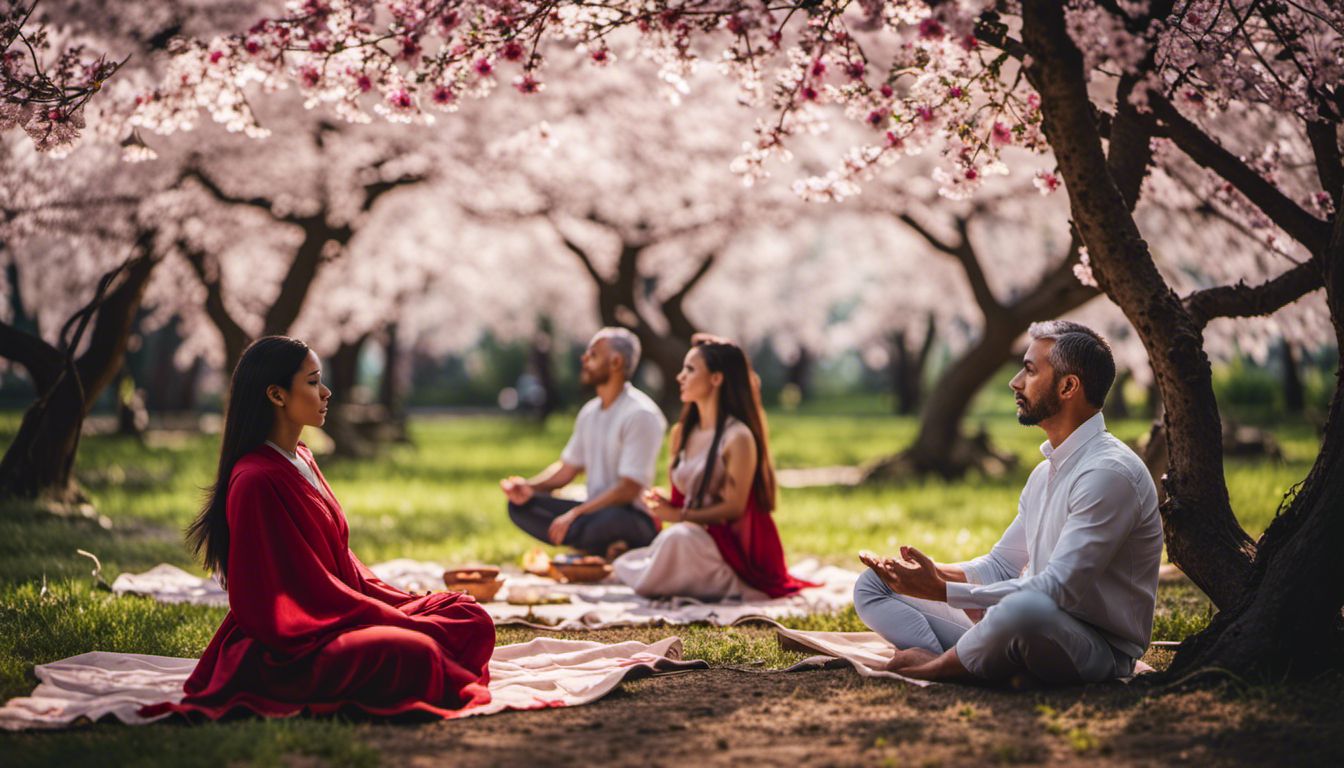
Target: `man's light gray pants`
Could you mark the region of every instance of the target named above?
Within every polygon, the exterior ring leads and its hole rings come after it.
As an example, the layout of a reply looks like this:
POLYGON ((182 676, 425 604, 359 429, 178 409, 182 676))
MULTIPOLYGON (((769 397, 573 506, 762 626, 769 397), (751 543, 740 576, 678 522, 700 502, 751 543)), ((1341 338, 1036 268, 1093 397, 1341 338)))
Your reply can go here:
POLYGON ((854 604, 859 617, 876 632, 899 649, 920 648, 939 654, 955 646, 959 660, 972 675, 988 680, 1005 680, 1024 672, 1041 681, 1060 684, 1095 682, 1132 675, 1134 660, 1112 647, 1096 629, 1063 611, 1046 594, 1024 590, 1010 595, 988 610, 981 622, 973 623, 964 611, 942 603, 895 594, 870 568, 861 575, 854 589, 854 604))

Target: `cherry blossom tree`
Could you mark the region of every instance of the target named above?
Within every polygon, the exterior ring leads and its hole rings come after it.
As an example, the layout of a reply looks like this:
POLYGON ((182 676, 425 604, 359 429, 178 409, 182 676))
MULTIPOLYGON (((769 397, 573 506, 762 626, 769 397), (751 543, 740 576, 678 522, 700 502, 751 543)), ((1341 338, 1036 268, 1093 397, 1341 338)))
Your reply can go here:
POLYGON ((248 343, 259 335, 288 333, 302 312, 318 276, 327 264, 345 263, 349 246, 384 195, 424 181, 430 171, 424 158, 370 136, 358 126, 338 126, 318 120, 255 144, 239 137, 216 136, 204 153, 196 140, 178 158, 184 189, 197 216, 177 246, 201 291, 178 291, 153 296, 167 310, 188 315, 200 307, 223 343, 222 367, 230 371, 248 343), (249 235, 239 239, 238 228, 252 229, 249 235))
POLYGON ((690 298, 724 262, 724 253, 746 224, 761 228, 810 210, 781 183, 751 191, 728 171, 740 143, 740 118, 732 108, 732 92, 718 79, 704 78, 649 88, 655 69, 633 65, 592 73, 571 64, 576 76, 553 82, 543 98, 514 94, 479 105, 476 136, 448 130, 458 174, 470 174, 470 183, 458 183, 457 201, 487 223, 534 219, 548 224, 553 233, 547 245, 566 251, 597 289, 596 311, 601 324, 627 326, 639 336, 661 400, 669 409, 677 405, 674 381, 693 334, 715 318, 711 313, 694 319, 688 309, 690 298), (520 130, 509 130, 524 109, 533 123, 520 130))
MULTIPOLYGON (((777 109, 737 166, 759 177, 793 136, 815 124, 820 103, 833 102, 872 126, 878 139, 847 154, 841 167, 803 188, 813 198, 853 196, 873 174, 913 152, 932 147, 946 159, 938 177, 947 195, 968 196, 1000 168, 1003 145, 1050 150, 1059 166, 1040 180, 1066 189, 1074 226, 1090 257, 1082 272, 1122 308, 1146 346, 1164 402, 1171 461, 1163 507, 1169 554, 1222 608, 1210 629, 1190 641, 1175 665, 1291 668, 1290 657, 1326 658, 1338 648, 1339 610, 1344 601, 1344 565, 1330 553, 1344 540, 1344 518, 1329 512, 1344 480, 1340 390, 1332 401, 1329 425, 1315 467, 1258 544, 1241 529, 1231 509, 1223 474, 1220 423, 1203 331, 1213 317, 1262 315, 1324 286, 1337 341, 1344 335, 1341 202, 1344 174, 1339 140, 1342 10, 1328 0, 1122 3, 1057 0, 851 3, 613 2, 576 6, 541 1, 507 4, 459 18, 460 4, 397 3, 362 30, 344 4, 313 3, 294 16, 256 26, 249 34, 198 46, 190 69, 235 84, 244 65, 263 79, 303 77, 304 70, 336 59, 346 64, 325 71, 382 88, 382 108, 404 119, 441 88, 448 103, 521 44, 520 86, 535 91, 543 62, 524 43, 551 33, 578 39, 598 56, 612 27, 636 26, 646 48, 673 72, 699 61, 702 40, 745 86, 777 109), (1281 232, 1303 256, 1265 283, 1212 286, 1181 297, 1162 276, 1133 213, 1152 155, 1153 138, 1167 138, 1205 172, 1222 178, 1228 197, 1281 232), (1216 118, 1234 108, 1240 118, 1288 125, 1310 150, 1289 162, 1224 144, 1216 118), (901 44, 889 59, 872 60, 865 54, 864 35, 893 35, 901 44), (420 34, 448 17, 453 26, 438 25, 442 45, 428 47, 420 34), (847 80, 823 83, 823 75, 840 70, 847 80), (1293 179, 1307 187, 1306 200, 1294 189, 1293 179), (337 29, 334 47, 322 35, 337 29), (408 56, 406 38, 421 50, 408 56)), ((188 85, 158 94, 169 113, 197 91, 188 85)), ((357 89, 331 88, 342 105, 359 98, 357 89)))
POLYGON ((84 154, 101 155, 85 162, 57 161, 14 139, 3 143, 0 182, 9 191, 0 207, 0 270, 17 278, 6 289, 5 312, 15 305, 27 318, 0 317, 0 357, 24 369, 38 394, 0 463, 0 496, 11 498, 41 497, 61 505, 76 504, 83 500, 71 474, 82 424, 96 398, 119 371, 130 331, 150 279, 164 255, 155 217, 137 210, 132 188, 122 184, 120 175, 106 173, 119 162, 98 147, 85 148, 84 154))
MULTIPOLYGON (((28 18, 4 17, 6 51, 17 41, 30 59, 5 58, 5 91, 0 103, 3 119, 21 119, 35 142, 26 150, 17 139, 5 138, 0 173, 0 258, 16 280, 7 287, 19 300, 5 303, 29 315, 22 326, 2 318, 0 356, 26 370, 38 395, 0 463, 0 496, 45 498, 61 505, 83 500, 72 475, 81 426, 99 393, 116 377, 145 296, 180 233, 181 213, 171 192, 178 180, 164 166, 125 166, 120 157, 143 155, 137 142, 121 143, 119 131, 126 126, 114 95, 88 99, 110 73, 104 62, 84 63, 82 41, 93 35, 113 49, 145 53, 162 48, 168 37, 150 31, 168 28, 200 34, 212 28, 208 22, 236 25, 232 12, 187 14, 185 4, 167 1, 131 18, 111 13, 104 3, 68 2, 49 8, 62 14, 56 20, 39 19, 36 33, 28 18), (22 104, 54 97, 49 88, 60 88, 67 102, 41 102, 62 116, 34 117, 22 104), (43 70, 45 51, 66 44, 56 40, 55 28, 70 45, 54 70, 43 70), (87 115, 90 133, 102 139, 71 150, 76 134, 70 128, 83 125, 87 115), (49 131, 38 124, 43 120, 59 124, 49 131)), ((108 89, 127 95, 148 80, 145 72, 124 68, 108 89)), ((218 7, 225 3, 202 0, 190 9, 218 7)))
POLYGON ((1143 343, 1163 397, 1171 466, 1164 483, 1168 554, 1222 609, 1209 629, 1189 641, 1173 666, 1304 671, 1292 658, 1331 659, 1338 650, 1344 567, 1333 553, 1344 540, 1344 521, 1331 507, 1344 489, 1344 395, 1337 386, 1317 463, 1258 543, 1251 540, 1232 514, 1223 471, 1220 425, 1204 331, 1214 318, 1266 315, 1322 287, 1337 345, 1344 332, 1344 223, 1338 213, 1344 186, 1340 141, 1344 11, 1329 0, 1153 0, 1147 3, 1100 0, 805 2, 607 0, 579 5, 551 0, 504 2, 305 0, 237 35, 181 44, 166 77, 128 119, 163 131, 194 121, 201 108, 238 129, 261 131, 243 88, 290 85, 346 118, 415 121, 490 91, 502 71, 524 93, 541 91, 556 58, 543 55, 545 40, 569 40, 593 63, 647 56, 672 77, 687 77, 700 63, 713 62, 739 82, 744 97, 772 109, 734 167, 748 179, 763 180, 800 136, 819 129, 829 109, 868 126, 872 138, 845 154, 834 169, 797 185, 808 199, 837 200, 857 195, 874 176, 922 151, 941 158, 935 177, 947 198, 967 198, 1005 168, 1005 147, 1050 152, 1057 166, 1036 175, 1039 185, 1066 191, 1075 237, 1088 253, 1078 272, 1119 306, 1143 343), (1216 185, 1217 200, 1253 233, 1255 246, 1274 256, 1270 279, 1241 274, 1181 295, 1161 269, 1134 209, 1164 140, 1216 185), (622 28, 634 29, 639 45, 614 44, 622 28))

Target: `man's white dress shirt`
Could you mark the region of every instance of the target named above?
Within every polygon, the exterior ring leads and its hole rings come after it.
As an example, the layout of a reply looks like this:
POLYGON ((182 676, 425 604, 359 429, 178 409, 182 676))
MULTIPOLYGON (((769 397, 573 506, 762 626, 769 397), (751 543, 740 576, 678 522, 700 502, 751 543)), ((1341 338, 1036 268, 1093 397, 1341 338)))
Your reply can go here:
POLYGON ((1144 464, 1130 448, 1106 431, 1103 417, 1100 412, 1081 425, 1056 448, 1047 441, 1040 446, 1045 459, 1033 471, 1021 495, 1018 514, 989 554, 961 564, 970 583, 948 583, 946 600, 951 607, 983 610, 1018 590, 1033 590, 1051 597, 1062 610, 1096 628, 1113 647, 1133 658, 1141 657, 1150 641, 1163 539, 1155 486, 1144 464))

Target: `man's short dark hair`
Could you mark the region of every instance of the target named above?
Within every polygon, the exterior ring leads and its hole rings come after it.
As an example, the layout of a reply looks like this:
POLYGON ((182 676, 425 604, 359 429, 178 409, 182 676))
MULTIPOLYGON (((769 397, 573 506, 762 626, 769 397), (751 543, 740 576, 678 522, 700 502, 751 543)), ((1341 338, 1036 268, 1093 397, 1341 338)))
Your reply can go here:
POLYGON ((1056 381, 1064 375, 1076 375, 1081 382, 1084 396, 1089 404, 1098 409, 1102 407, 1115 378, 1116 369, 1112 351, 1108 343, 1099 333, 1079 323, 1065 320, 1054 320, 1032 324, 1027 331, 1032 340, 1054 340, 1054 346, 1047 357, 1055 373, 1056 381))

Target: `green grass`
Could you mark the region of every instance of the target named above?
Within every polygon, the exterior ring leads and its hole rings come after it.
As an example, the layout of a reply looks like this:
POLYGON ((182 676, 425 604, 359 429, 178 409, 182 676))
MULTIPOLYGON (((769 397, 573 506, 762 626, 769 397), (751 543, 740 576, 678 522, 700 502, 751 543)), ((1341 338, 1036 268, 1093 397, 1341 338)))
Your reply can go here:
MULTIPOLYGON (((23 505, 0 509, 0 699, 30 692, 32 665, 96 649, 182 656, 198 656, 223 616, 222 608, 159 605, 142 599, 116 597, 92 587, 89 560, 74 553, 83 548, 100 556, 108 583, 120 572, 144 570, 162 561, 196 569, 181 542, 181 530, 194 515, 216 460, 217 436, 153 434, 148 445, 106 435, 83 440, 77 473, 102 519, 62 518, 23 505)), ((510 525, 496 481, 507 474, 535 472, 555 458, 568 435, 572 417, 560 416, 543 426, 495 417, 423 419, 412 423, 412 444, 393 446, 372 462, 319 459, 349 518, 352 548, 368 563, 403 556, 447 563, 466 561, 513 562, 534 545, 510 525)), ((984 423, 998 445, 1020 456, 1020 465, 1005 478, 948 483, 931 480, 876 487, 782 490, 776 518, 792 562, 810 556, 853 567, 858 549, 891 550, 898 542, 915 544, 942 561, 967 558, 987 550, 1010 520, 1025 476, 1039 459, 1040 431, 1020 427, 1005 413, 983 407, 972 424, 984 423)), ((278 764, 295 752, 337 765, 372 765, 378 758, 359 743, 359 727, 333 719, 275 722, 242 721, 202 727, 122 728, 102 725, 59 735, 0 736, 0 750, 17 745, 20 764, 99 763, 112 754, 134 762, 278 764)), ((770 415, 774 453, 781 468, 857 464, 894 451, 914 437, 915 421, 887 416, 873 402, 867 407, 827 413, 815 407, 770 415)), ((1253 536, 1268 525, 1285 490, 1306 475, 1318 445, 1308 425, 1289 425, 1275 431, 1285 451, 1285 461, 1229 461, 1227 471, 1232 503, 1253 536)), ((686 655, 720 665, 781 668, 802 657, 780 649, 771 632, 761 627, 714 628, 694 626, 629 630, 568 637, 651 640, 674 632, 684 638, 686 655)), ((1191 587, 1163 587, 1153 637, 1179 640, 1206 624, 1208 602, 1191 587)), ((851 609, 841 614, 800 619, 788 623, 808 629, 857 630, 863 627, 851 609)), ((1121 438, 1132 438, 1147 430, 1145 421, 1109 425, 1121 438)), ((13 414, 0 416, 0 444, 6 444, 18 423, 13 414)), ((521 642, 535 632, 502 627, 499 643, 521 642)))

